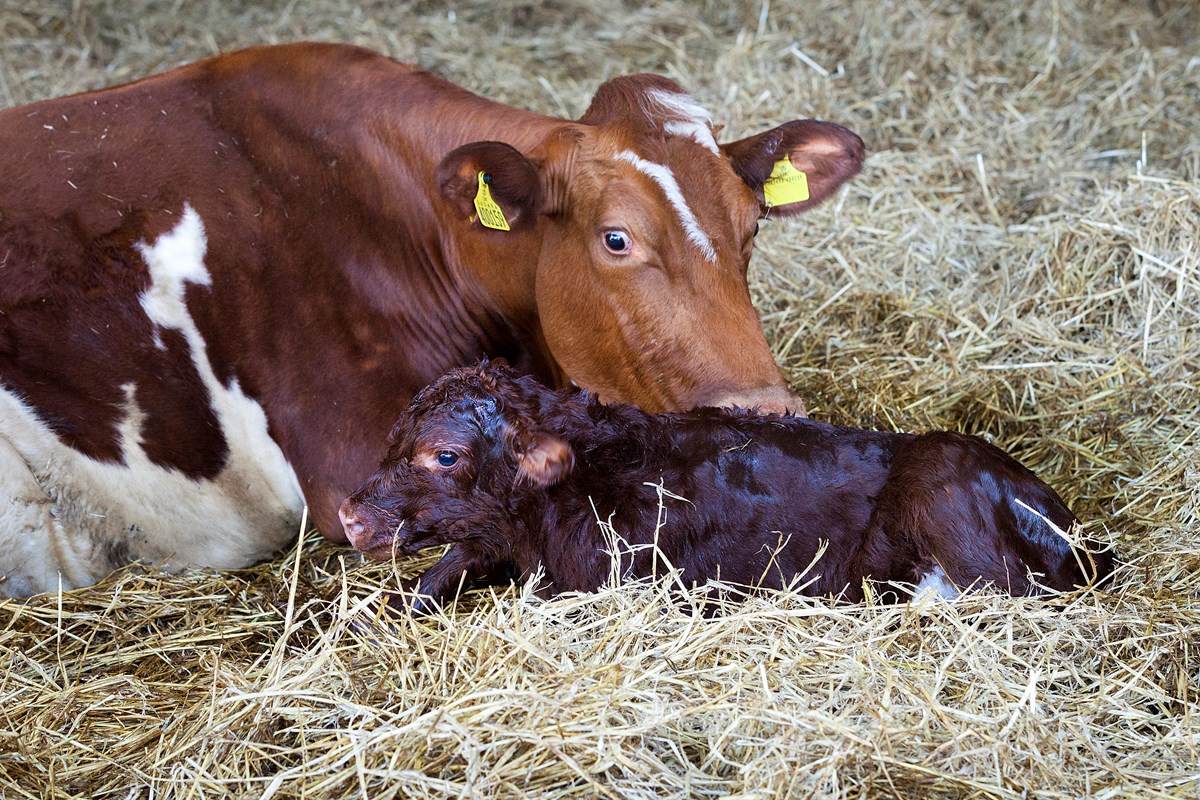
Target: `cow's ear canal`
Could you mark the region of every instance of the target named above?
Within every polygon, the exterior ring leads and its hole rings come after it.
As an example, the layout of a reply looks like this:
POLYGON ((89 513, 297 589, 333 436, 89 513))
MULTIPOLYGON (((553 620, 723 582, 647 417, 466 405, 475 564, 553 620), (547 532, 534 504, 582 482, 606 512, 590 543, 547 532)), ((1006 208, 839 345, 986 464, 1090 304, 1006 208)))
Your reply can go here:
POLYGON ((464 145, 450 152, 439 165, 436 174, 438 189, 443 197, 460 217, 484 228, 504 234, 534 223, 540 203, 540 179, 537 167, 519 151, 504 142, 482 141, 464 145))

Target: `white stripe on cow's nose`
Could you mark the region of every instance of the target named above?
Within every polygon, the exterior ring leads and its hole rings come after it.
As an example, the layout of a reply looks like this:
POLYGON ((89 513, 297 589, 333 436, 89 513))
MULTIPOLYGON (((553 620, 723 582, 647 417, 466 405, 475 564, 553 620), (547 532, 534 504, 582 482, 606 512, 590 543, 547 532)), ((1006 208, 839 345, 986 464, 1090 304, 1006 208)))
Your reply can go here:
POLYGON ((680 217, 687 238, 699 248, 707 260, 714 263, 717 259, 711 239, 702 229, 687 203, 673 174, 666 166, 645 160, 633 152, 626 150, 617 153, 614 158, 627 162, 658 184, 680 217))

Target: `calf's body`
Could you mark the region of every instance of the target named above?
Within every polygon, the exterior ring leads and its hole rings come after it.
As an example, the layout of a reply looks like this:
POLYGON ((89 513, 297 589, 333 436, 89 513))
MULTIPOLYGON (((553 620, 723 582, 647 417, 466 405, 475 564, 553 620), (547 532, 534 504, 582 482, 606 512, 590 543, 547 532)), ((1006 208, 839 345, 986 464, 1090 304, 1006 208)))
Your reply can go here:
POLYGON ((1018 595, 1070 589, 1111 572, 1111 555, 1067 542, 1075 517, 1051 488, 1006 453, 976 437, 944 432, 916 435, 844 428, 795 417, 710 408, 681 414, 652 415, 627 405, 603 405, 581 393, 556 392, 492 366, 453 372, 422 392, 394 428, 389 453, 379 471, 342 506, 341 516, 350 541, 375 558, 388 558, 434 544, 454 543, 443 559, 420 578, 420 593, 443 600, 460 586, 545 569, 544 592, 595 590, 611 574, 611 546, 596 519, 608 521, 623 540, 621 570, 634 578, 676 567, 689 584, 713 579, 748 587, 782 587, 807 571, 805 593, 861 599, 863 579, 929 587, 945 593, 984 583, 1018 595))

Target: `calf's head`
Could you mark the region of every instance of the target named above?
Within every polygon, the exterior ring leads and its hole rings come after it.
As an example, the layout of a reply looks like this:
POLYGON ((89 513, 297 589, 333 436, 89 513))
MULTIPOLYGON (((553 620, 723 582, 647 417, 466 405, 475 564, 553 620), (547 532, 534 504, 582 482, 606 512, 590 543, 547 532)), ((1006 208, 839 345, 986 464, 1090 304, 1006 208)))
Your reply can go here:
POLYGON ((443 195, 473 227, 464 245, 477 263, 510 263, 518 250, 537 271, 516 290, 513 275, 493 275, 492 296, 535 297, 535 315, 548 353, 562 380, 569 379, 609 402, 628 402, 651 411, 682 411, 698 405, 740 405, 803 412, 803 404, 786 390, 749 297, 747 269, 759 220, 800 214, 831 195, 861 168, 865 148, 858 136, 840 126, 812 120, 793 121, 738 141, 718 145, 710 115, 670 79, 638 74, 603 83, 585 114, 575 123, 564 123, 535 147, 524 152, 501 142, 473 142, 449 153, 438 168, 438 182, 443 195), (511 230, 487 229, 475 201, 485 179, 511 230))
POLYGON ((389 438, 389 450, 379 469, 342 505, 339 513, 348 539, 357 549, 380 561, 407 554, 428 546, 470 540, 478 547, 503 559, 520 532, 517 508, 522 500, 562 480, 574 466, 574 453, 567 443, 537 424, 541 407, 560 398, 527 378, 517 378, 505 368, 488 365, 452 371, 419 393, 397 422, 389 438))

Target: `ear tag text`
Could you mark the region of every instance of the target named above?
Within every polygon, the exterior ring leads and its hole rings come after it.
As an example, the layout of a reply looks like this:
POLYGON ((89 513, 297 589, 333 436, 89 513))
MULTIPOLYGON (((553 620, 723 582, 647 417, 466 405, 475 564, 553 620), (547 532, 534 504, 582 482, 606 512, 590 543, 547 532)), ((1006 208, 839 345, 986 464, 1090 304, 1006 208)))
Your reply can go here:
POLYGON ((496 230, 510 231, 510 226, 501 208, 492 197, 489 186, 491 177, 481 170, 478 174, 478 189, 473 201, 479 220, 485 227, 496 230))
POLYGON ((764 199, 767 206, 771 207, 801 202, 808 200, 810 195, 806 172, 795 169, 789 157, 785 156, 775 163, 771 175, 763 185, 764 199))

